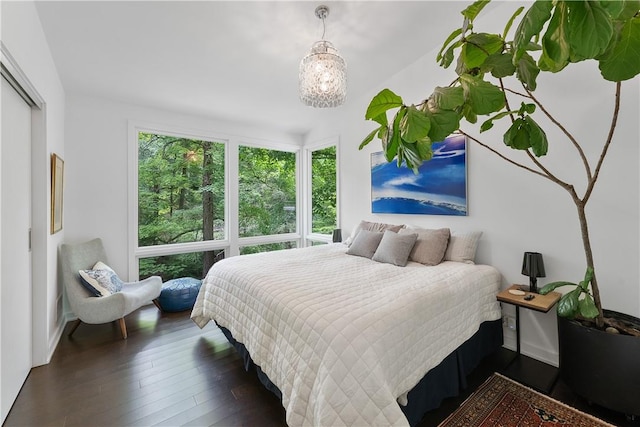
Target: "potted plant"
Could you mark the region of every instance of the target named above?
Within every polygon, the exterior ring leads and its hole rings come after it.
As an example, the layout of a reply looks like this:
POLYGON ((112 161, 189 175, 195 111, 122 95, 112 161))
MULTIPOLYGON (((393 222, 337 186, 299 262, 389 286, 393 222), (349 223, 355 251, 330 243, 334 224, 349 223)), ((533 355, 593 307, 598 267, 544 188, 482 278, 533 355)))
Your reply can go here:
POLYGON ((524 7, 518 8, 498 33, 475 32, 474 21, 489 1, 479 0, 464 9, 462 26, 454 30, 446 39, 436 59, 445 68, 455 64, 456 79, 445 86, 439 86, 423 101, 415 105, 408 105, 388 88, 383 90, 370 101, 365 117, 378 125, 362 142, 360 150, 375 138, 380 139, 387 161, 396 160, 399 166, 403 164, 417 172, 418 166, 432 157, 431 143, 443 140, 451 133, 458 132, 517 167, 547 179, 567 191, 577 210, 587 268, 585 279, 578 284, 556 282, 548 285, 540 292, 547 292, 562 286, 573 285, 574 289, 564 295, 558 304, 561 376, 573 390, 591 401, 628 414, 640 415, 640 401, 637 397, 637 388, 640 383, 640 319, 603 309, 595 269, 586 211, 616 130, 623 81, 635 78, 640 72, 640 1, 536 1, 524 13, 524 7), (539 73, 568 73, 568 64, 588 60, 597 62, 603 79, 612 82, 615 99, 613 111, 602 123, 610 129, 596 162, 590 163, 582 146, 556 115, 551 114, 535 94, 539 73), (579 193, 576 186, 555 174, 538 160, 548 152, 549 144, 546 133, 535 118, 539 115, 545 116, 568 140, 583 163, 586 179, 583 193, 579 193), (519 162, 460 128, 462 121, 479 125, 479 134, 488 131, 495 123, 507 121, 508 127, 502 141, 513 150, 523 150, 531 163, 519 162), (580 346, 586 339, 584 335, 568 339, 563 334, 566 323, 586 330, 585 334, 596 339, 580 346), (623 361, 613 360, 610 340, 621 338, 630 344, 622 350, 613 350, 627 355, 623 361), (609 375, 615 370, 623 375, 612 382, 609 375), (597 349, 601 341, 606 346, 603 352, 597 349), (605 328, 621 334, 601 333, 605 328), (625 362, 635 365, 626 367, 617 365, 625 362), (611 388, 619 388, 612 398, 611 388), (591 355, 596 358, 582 365, 591 355), (603 372, 597 370, 604 365, 608 368, 603 372), (595 396, 602 391, 607 397, 595 396), (569 367, 575 372, 566 374, 569 367), (391 120, 388 112, 395 112, 391 120), (478 116, 487 116, 480 122, 478 116))

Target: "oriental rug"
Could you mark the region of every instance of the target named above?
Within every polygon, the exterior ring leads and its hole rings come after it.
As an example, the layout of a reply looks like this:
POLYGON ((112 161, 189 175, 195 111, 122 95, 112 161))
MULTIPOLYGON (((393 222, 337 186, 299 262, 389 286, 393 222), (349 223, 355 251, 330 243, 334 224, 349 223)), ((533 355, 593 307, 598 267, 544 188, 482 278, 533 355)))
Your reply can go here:
POLYGON ((557 427, 565 426, 580 427, 588 427, 613 426, 592 416, 579 411, 571 407, 535 391, 499 374, 495 373, 468 398, 457 410, 441 423, 439 427, 557 427))

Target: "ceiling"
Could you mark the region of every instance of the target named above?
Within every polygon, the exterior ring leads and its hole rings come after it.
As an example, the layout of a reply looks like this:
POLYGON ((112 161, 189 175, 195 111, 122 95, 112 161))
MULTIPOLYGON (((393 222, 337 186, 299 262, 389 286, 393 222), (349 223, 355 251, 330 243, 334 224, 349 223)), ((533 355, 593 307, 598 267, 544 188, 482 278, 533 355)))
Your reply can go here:
MULTIPOLYGON (((297 91, 299 61, 322 35, 322 23, 314 14, 318 1, 40 1, 36 2, 42 25, 66 93, 89 95, 194 115, 253 124, 304 135, 328 110, 306 107, 299 101, 297 91)), ((459 12, 466 4, 454 1, 374 1, 364 2, 339 1, 322 3, 330 7, 325 39, 331 41, 348 63, 348 95, 346 104, 378 86, 381 82, 439 45, 461 18, 459 12)))

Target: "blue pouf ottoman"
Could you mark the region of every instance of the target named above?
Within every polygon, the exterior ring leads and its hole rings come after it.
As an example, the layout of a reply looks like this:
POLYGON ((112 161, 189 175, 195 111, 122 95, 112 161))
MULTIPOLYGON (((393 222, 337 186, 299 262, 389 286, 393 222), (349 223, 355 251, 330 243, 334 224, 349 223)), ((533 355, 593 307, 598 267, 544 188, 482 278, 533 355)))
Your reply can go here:
POLYGON ((170 312, 177 312, 192 309, 201 286, 202 281, 198 279, 187 277, 169 280, 163 284, 161 293, 158 299, 160 305, 163 311, 170 312))

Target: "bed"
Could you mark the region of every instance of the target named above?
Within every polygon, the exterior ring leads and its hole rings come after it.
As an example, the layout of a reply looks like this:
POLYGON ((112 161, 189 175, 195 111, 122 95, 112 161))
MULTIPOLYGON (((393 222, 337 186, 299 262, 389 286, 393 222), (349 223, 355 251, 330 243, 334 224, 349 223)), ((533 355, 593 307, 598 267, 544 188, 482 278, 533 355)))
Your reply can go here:
POLYGON ((448 377, 455 372, 456 390, 477 360, 501 344, 500 307, 495 297, 500 287, 501 274, 490 266, 447 261, 429 267, 413 262, 401 267, 347 254, 347 245, 330 244, 311 247, 228 258, 215 264, 205 278, 191 315, 195 323, 202 328, 212 320, 219 325, 233 344, 243 351, 247 365, 256 365, 264 383, 280 396, 289 426, 316 425, 413 425, 424 412, 410 413, 405 409, 412 405, 412 394, 417 392, 415 400, 421 400, 434 382, 451 382, 448 377), (489 339, 483 331, 491 324, 489 339), (438 369, 448 364, 452 366, 439 373, 438 369), (435 380, 428 380, 429 374, 440 376, 435 380))

